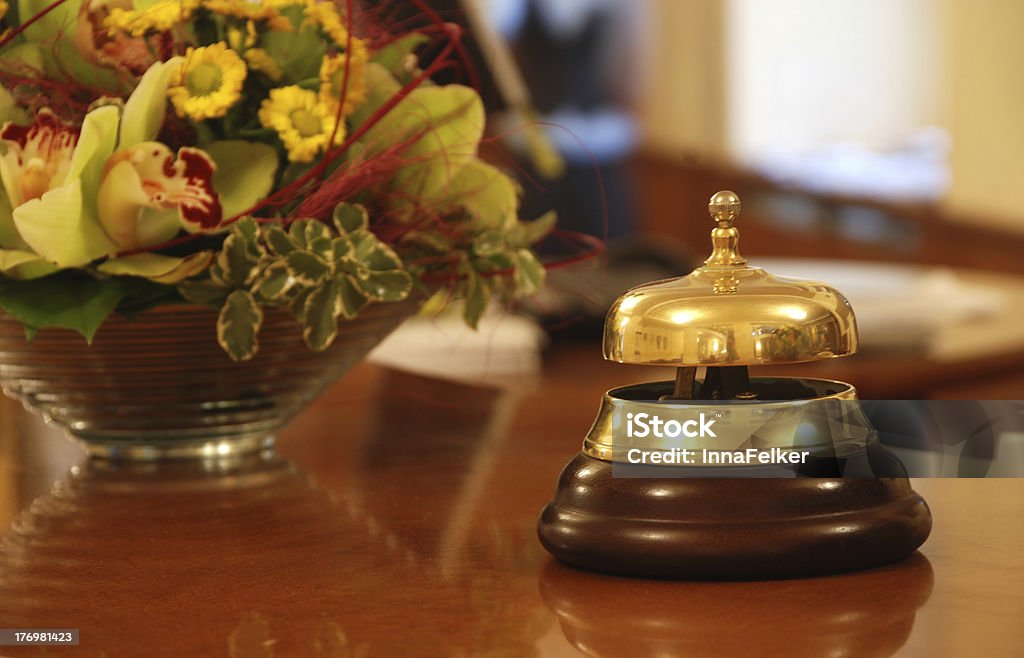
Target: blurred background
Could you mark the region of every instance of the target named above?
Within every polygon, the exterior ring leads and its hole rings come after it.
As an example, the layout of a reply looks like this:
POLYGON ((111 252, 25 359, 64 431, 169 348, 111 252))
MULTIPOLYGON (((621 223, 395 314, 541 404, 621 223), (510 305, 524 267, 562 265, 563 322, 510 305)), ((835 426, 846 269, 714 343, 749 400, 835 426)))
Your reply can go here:
MULTIPOLYGON (((853 381, 866 399, 1024 399, 1024 82, 1016 69, 1024 57, 1024 2, 998 0, 433 0, 430 4, 446 19, 467 24, 489 108, 526 186, 525 217, 555 207, 561 228, 607 237, 609 249, 605 262, 550 272, 550 291, 525 306, 563 351, 572 340, 595 358, 603 315, 617 295, 636 284, 689 272, 709 251, 706 200, 718 189, 733 189, 743 198, 742 251, 748 259, 777 273, 823 280, 846 294, 857 311, 864 352, 849 359, 789 368, 787 372, 853 381), (565 162, 564 173, 552 180, 532 149, 526 125, 540 126, 565 162), (506 57, 517 64, 536 115, 515 110, 523 104, 516 74, 503 65, 506 57)), ((503 339, 485 339, 492 352, 503 339)))

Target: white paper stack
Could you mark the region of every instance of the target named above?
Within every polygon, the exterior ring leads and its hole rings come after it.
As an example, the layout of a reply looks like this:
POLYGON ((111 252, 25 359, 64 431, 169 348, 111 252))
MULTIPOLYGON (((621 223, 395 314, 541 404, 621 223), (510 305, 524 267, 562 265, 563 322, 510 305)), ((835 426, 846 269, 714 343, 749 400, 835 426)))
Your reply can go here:
POLYGON ((495 311, 486 313, 475 331, 467 327, 458 313, 447 313, 434 317, 415 317, 407 321, 372 352, 368 358, 373 363, 391 368, 439 379, 505 388, 522 386, 536 377, 541 370, 541 353, 547 337, 533 320, 506 312, 495 311))
POLYGON ((944 334, 964 325, 994 320, 1007 312, 1007 292, 986 283, 975 282, 948 268, 865 262, 755 258, 752 264, 764 267, 777 275, 811 279, 826 283, 843 293, 854 308, 863 349, 917 349, 928 352, 938 348, 944 334))

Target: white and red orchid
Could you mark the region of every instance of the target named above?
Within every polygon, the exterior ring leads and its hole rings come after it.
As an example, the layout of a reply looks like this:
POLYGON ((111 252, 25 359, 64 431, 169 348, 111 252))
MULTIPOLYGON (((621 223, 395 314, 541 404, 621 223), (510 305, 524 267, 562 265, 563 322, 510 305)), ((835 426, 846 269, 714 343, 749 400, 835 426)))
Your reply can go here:
POLYGON ((0 175, 12 207, 16 207, 27 201, 38 198, 54 187, 62 185, 71 167, 73 153, 81 131, 77 128, 63 124, 49 109, 44 108, 36 116, 35 121, 30 127, 6 123, 0 131, 0 140, 6 147, 7 151, 0 159, 0 175))
POLYGON ((192 232, 216 230, 222 226, 223 214, 219 199, 213 187, 213 177, 216 166, 210 157, 201 150, 188 147, 180 149, 176 156, 166 145, 156 142, 143 142, 129 148, 116 151, 107 162, 102 175, 98 196, 99 220, 107 234, 122 252, 146 247, 168 240, 183 227, 192 232))

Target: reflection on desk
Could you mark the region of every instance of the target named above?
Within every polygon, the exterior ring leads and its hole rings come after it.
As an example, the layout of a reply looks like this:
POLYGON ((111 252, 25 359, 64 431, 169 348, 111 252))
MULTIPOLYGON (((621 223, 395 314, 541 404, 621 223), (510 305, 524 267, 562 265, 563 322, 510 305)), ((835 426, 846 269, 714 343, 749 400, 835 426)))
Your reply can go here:
MULTIPOLYGON (((536 541, 535 522, 562 465, 578 448, 603 390, 626 382, 622 367, 566 355, 533 390, 512 392, 447 384, 363 365, 329 392, 281 438, 281 455, 202 468, 174 464, 149 467, 80 464, 34 501, 19 498, 0 542, 0 627, 80 627, 79 649, 3 648, 1 656, 309 658, 470 656, 553 657, 616 655, 702 655, 831 655, 922 656, 1013 655, 1024 641, 1024 480, 914 482, 933 507, 936 529, 918 558, 883 569, 816 580, 745 583, 663 583, 616 579, 569 570, 552 562, 536 541)), ((65 443, 60 436, 19 432, 0 441, 31 442, 47 450, 12 450, 13 460, 0 467, 0 492, 16 481, 46 490, 54 478, 38 454, 65 443)), ((641 367, 624 374, 645 380, 652 372, 641 367)))

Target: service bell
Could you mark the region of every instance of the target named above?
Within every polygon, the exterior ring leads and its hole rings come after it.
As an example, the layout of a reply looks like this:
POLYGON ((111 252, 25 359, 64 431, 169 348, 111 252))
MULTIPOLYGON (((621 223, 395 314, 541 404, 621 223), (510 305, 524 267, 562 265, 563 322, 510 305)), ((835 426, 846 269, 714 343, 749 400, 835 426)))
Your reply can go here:
POLYGON ((881 445, 850 384, 830 380, 750 376, 747 368, 836 358, 856 353, 859 340, 854 312, 844 296, 826 284, 774 275, 750 264, 740 255, 737 221, 742 206, 736 194, 724 190, 710 199, 712 253, 702 266, 687 276, 646 284, 628 291, 611 306, 604 328, 604 357, 615 362, 676 367, 675 380, 627 386, 608 391, 581 451, 563 470, 554 499, 543 511, 538 528, 541 542, 559 560, 584 569, 633 576, 699 579, 742 579, 815 575, 874 566, 909 556, 929 535, 932 520, 926 503, 911 487, 901 464, 881 445))

